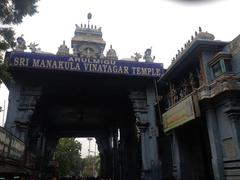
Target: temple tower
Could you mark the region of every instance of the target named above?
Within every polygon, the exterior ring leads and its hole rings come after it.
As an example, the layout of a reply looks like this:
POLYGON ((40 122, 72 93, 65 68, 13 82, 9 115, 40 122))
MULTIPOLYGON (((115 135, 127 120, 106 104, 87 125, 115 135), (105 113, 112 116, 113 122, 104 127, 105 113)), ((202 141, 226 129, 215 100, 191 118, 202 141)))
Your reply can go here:
POLYGON ((105 46, 106 43, 105 42, 102 37, 102 32, 100 26, 98 29, 97 26, 90 25, 89 22, 91 18, 91 14, 89 12, 88 16, 88 20, 89 20, 87 25, 85 24, 83 25, 82 23, 80 26, 76 24, 76 28, 74 34, 74 36, 71 41, 71 46, 73 49, 73 53, 75 56, 84 57, 88 57, 99 58, 104 56, 103 53, 105 46))

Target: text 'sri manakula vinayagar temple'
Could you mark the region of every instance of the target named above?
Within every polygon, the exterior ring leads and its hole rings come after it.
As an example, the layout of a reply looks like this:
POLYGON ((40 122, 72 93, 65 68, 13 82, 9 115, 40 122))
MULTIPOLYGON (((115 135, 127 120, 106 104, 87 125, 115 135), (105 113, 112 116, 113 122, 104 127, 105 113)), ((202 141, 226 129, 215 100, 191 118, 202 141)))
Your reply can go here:
POLYGON ((9 90, 9 104, 5 126, 1 129, 0 148, 0 173, 7 175, 16 173, 46 179, 54 174, 57 162, 53 159, 54 151, 59 139, 63 137, 94 137, 98 145, 99 154, 101 161, 99 176, 104 179, 125 180, 165 180, 169 179, 186 180, 240 180, 240 84, 239 80, 240 64, 240 35, 229 42, 214 40, 214 35, 199 29, 176 55, 168 68, 164 69, 162 63, 155 63, 151 53, 151 48, 147 49, 143 56, 139 53, 128 59, 118 59, 117 52, 111 47, 104 56, 103 52, 106 44, 102 37, 102 29, 89 24, 76 25, 74 35, 71 41, 72 55, 65 43, 60 46, 56 55, 41 51, 34 42, 29 45, 31 52, 25 52, 26 43, 22 36, 18 38, 16 49, 6 53, 5 60, 16 83, 4 82, 9 90))

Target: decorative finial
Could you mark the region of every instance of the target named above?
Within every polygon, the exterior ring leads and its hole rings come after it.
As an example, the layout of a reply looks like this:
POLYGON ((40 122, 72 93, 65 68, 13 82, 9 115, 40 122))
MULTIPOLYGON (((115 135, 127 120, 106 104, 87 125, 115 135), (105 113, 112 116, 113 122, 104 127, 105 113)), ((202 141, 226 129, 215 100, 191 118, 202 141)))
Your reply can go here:
POLYGON ((195 31, 195 35, 196 37, 198 33, 196 32, 198 31, 195 31))
POLYGON ((172 59, 172 63, 174 63, 176 61, 175 57, 172 59))
POLYGON ((89 12, 87 16, 88 20, 88 27, 90 22, 90 21, 92 17, 92 14, 90 13, 89 12))
POLYGON ((195 37, 191 36, 191 40, 195 39, 193 38, 195 37))
POLYGON ((199 28, 199 32, 202 32, 202 28, 200 26, 199 28))

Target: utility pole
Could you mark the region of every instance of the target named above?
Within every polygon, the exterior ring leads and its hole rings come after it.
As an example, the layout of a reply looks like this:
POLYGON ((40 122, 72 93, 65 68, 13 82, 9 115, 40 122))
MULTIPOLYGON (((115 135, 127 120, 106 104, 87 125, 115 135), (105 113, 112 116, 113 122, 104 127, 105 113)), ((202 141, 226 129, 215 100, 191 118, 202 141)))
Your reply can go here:
POLYGON ((5 100, 4 98, 3 110, 3 114, 2 127, 4 126, 5 116, 5 100))
POLYGON ((95 143, 94 155, 96 158, 96 140, 95 143))
MULTIPOLYGON (((3 112, 3 109, 1 105, 0 108, 0 113, 3 112)), ((4 120, 5 119, 2 119, 2 125, 4 120)))
POLYGON ((92 139, 93 138, 89 137, 86 139, 90 142, 89 143, 88 156, 90 156, 91 141, 92 139))
POLYGON ((3 112, 2 123, 2 128, 4 126, 5 112, 5 99, 4 102, 3 107, 0 106, 0 112, 3 112))

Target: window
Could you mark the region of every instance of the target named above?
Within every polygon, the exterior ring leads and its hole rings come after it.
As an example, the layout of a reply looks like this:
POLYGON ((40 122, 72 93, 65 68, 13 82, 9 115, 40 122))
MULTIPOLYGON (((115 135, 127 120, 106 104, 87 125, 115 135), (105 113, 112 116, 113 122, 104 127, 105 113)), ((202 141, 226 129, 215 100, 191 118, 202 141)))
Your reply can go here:
POLYGON ((210 67, 212 72, 213 78, 215 78, 225 73, 233 72, 232 71, 232 66, 231 61, 232 57, 231 54, 229 54, 225 52, 220 52, 218 53, 217 53, 215 57, 209 62, 210 67))
POLYGON ((211 65, 211 71, 212 69, 213 77, 215 78, 225 73, 233 72, 232 71, 231 59, 221 59, 215 63, 211 65))
POLYGON ((212 69, 214 77, 217 77, 223 73, 220 65, 220 62, 217 63, 212 66, 212 69))

